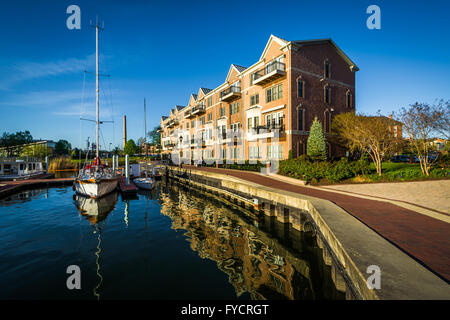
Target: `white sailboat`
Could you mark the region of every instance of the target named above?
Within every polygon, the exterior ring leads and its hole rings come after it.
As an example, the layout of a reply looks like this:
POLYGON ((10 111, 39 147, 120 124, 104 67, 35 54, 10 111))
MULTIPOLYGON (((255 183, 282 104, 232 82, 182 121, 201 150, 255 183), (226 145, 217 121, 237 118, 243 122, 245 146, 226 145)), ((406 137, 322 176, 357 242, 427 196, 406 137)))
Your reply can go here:
POLYGON ((87 165, 82 169, 81 169, 79 174, 75 181, 74 185, 76 193, 93 198, 99 198, 114 191, 117 188, 118 180, 114 172, 107 166, 101 163, 99 155, 99 76, 99 44, 98 40, 99 32, 99 25, 95 25, 96 31, 96 157, 94 163, 87 165))
POLYGON ((139 188, 143 189, 150 190, 155 186, 155 182, 152 178, 147 176, 147 154, 148 156, 147 148, 146 135, 147 137, 146 126, 146 103, 144 98, 144 143, 146 150, 145 174, 146 176, 145 177, 135 178, 133 181, 135 185, 139 188))

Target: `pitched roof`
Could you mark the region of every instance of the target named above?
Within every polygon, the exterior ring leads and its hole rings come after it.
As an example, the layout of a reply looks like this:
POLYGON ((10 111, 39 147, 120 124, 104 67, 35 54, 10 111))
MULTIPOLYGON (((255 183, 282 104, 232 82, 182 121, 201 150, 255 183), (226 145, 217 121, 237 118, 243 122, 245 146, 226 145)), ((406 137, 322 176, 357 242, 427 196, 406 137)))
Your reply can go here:
POLYGON ((205 95, 212 91, 212 89, 204 88, 201 87, 200 89, 203 93, 205 95))
POLYGON ((359 69, 356 65, 339 47, 333 42, 331 38, 326 38, 322 39, 301 40, 299 40, 293 41, 291 42, 298 46, 310 45, 315 44, 328 43, 333 46, 338 53, 349 65, 351 69, 351 71, 355 72, 359 70, 359 69))
POLYGON ((175 106, 176 110, 180 111, 181 110, 184 108, 185 108, 185 106, 181 106, 177 105, 175 106))
POLYGON ((239 66, 241 65, 232 64, 232 66, 234 66, 238 71, 240 73, 246 70, 247 68, 248 67, 239 66))

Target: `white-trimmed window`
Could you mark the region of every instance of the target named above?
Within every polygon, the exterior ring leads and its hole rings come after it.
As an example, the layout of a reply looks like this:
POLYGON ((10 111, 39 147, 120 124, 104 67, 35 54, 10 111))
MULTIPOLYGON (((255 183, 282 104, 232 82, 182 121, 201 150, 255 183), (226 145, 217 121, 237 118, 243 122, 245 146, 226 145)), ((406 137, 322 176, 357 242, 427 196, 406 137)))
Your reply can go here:
POLYGON ((331 103, 331 89, 329 85, 327 83, 324 87, 324 103, 329 104, 331 103))
POLYGON ((352 94, 350 90, 347 90, 346 95, 346 107, 348 108, 352 108, 352 104, 353 100, 352 98, 352 94))
POLYGON ((299 98, 304 98, 305 96, 305 82, 301 77, 297 79, 297 86, 298 88, 297 93, 299 98))

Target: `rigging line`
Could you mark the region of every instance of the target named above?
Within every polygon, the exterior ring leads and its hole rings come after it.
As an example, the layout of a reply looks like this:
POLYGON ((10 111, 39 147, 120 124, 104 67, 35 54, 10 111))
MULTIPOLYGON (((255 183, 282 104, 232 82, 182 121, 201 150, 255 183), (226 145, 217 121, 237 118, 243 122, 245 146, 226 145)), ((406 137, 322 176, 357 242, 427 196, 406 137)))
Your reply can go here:
POLYGON ((106 148, 106 144, 103 136, 101 128, 99 127, 100 134, 102 138, 102 140, 104 144, 104 148, 106 148))
POLYGON ((108 78, 108 82, 110 97, 111 115, 111 119, 113 122, 113 145, 115 145, 115 135, 114 118, 114 106, 112 100, 111 80, 111 78, 108 78))
MULTIPOLYGON (((86 73, 83 73, 83 80, 82 93, 82 97, 80 109, 80 118, 82 114, 84 103, 85 87, 86 73)), ((81 161, 81 157, 82 139, 82 123, 80 119, 80 128, 79 127, 80 133, 80 137, 79 143, 80 141, 79 148, 80 146, 79 157, 78 170, 80 170, 81 161)))

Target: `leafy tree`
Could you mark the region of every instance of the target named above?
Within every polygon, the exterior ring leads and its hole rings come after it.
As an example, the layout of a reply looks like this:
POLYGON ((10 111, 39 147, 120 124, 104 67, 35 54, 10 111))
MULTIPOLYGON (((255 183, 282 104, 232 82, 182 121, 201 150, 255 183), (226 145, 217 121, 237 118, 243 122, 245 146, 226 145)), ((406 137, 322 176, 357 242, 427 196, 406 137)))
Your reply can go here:
POLYGON ((332 131, 335 139, 342 145, 346 147, 352 152, 359 151, 363 155, 367 153, 375 165, 378 175, 381 176, 382 172, 382 163, 383 159, 389 156, 400 148, 402 144, 401 137, 395 138, 392 132, 392 126, 397 124, 394 120, 379 114, 376 116, 357 115, 352 112, 339 114, 335 117, 332 126, 332 131))
POLYGON ((22 145, 30 143, 34 140, 29 130, 25 131, 19 131, 15 133, 11 133, 5 132, 2 135, 0 139, 0 147, 5 148, 5 152, 7 156, 11 156, 20 154, 23 148, 22 145))
POLYGON ((429 141, 433 134, 437 133, 442 135, 447 138, 449 137, 450 115, 450 102, 441 100, 432 106, 426 103, 416 103, 411 105, 407 108, 403 107, 400 111, 398 119, 402 122, 408 136, 411 149, 416 153, 420 163, 421 169, 423 174, 429 176, 433 161, 430 156, 430 152, 433 148, 429 141))
POLYGON ((28 145, 24 147, 21 151, 20 156, 24 156, 41 158, 42 159, 51 154, 51 153, 50 149, 46 147, 46 145, 41 144, 38 144, 34 145, 28 145))
POLYGON ((112 151, 114 155, 116 155, 120 154, 121 149, 119 147, 115 147, 112 151))
POLYGON ((68 141, 64 140, 59 140, 55 145, 55 153, 59 155, 64 155, 69 154, 69 153, 71 149, 71 145, 68 141))
POLYGON ((310 133, 307 142, 307 155, 315 160, 326 160, 326 144, 325 139, 320 121, 319 122, 316 116, 311 126, 310 133))
POLYGON ((152 130, 148 132, 149 142, 150 143, 155 146, 161 145, 160 144, 161 140, 161 136, 159 132, 158 133, 159 127, 159 125, 152 130))
POLYGON ((138 152, 138 148, 135 143, 132 139, 129 139, 126 143, 124 149, 124 154, 131 155, 132 155, 138 152))

